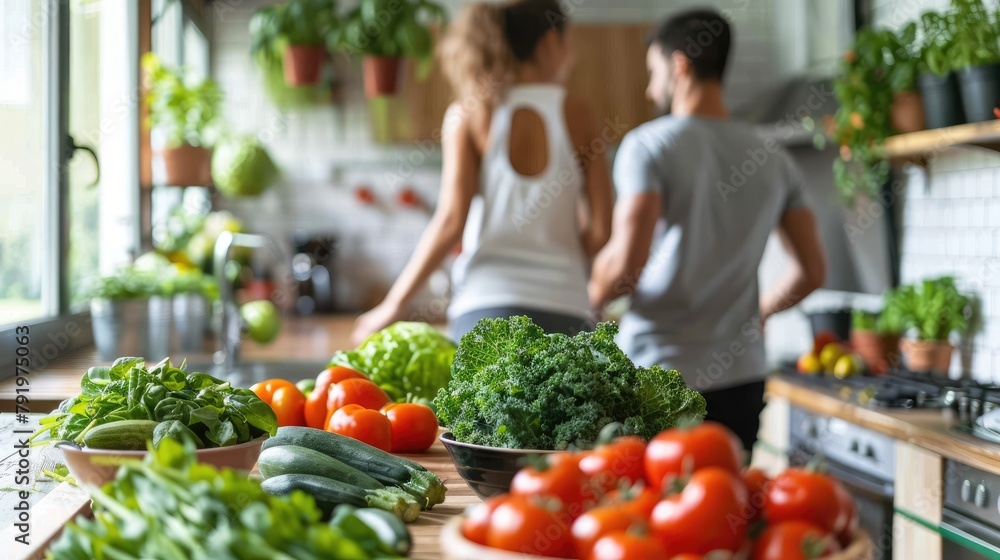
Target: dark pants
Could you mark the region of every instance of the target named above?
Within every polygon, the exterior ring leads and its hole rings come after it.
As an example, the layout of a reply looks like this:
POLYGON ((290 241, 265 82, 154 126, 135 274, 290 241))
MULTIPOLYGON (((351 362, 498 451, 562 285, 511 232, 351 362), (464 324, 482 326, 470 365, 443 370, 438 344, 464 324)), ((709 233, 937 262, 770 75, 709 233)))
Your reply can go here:
POLYGON ((450 334, 453 340, 458 341, 466 334, 472 330, 479 321, 485 318, 500 318, 505 319, 516 316, 527 316, 548 334, 560 333, 570 335, 574 335, 580 332, 591 331, 595 328, 594 323, 586 318, 517 307, 502 307, 471 311, 450 321, 449 328, 450 334))
POLYGON ((765 382, 761 381, 703 393, 707 403, 707 413, 706 420, 717 422, 726 426, 738 436, 747 452, 751 452, 756 441, 760 423, 760 415, 764 407, 763 399, 765 386, 765 382))

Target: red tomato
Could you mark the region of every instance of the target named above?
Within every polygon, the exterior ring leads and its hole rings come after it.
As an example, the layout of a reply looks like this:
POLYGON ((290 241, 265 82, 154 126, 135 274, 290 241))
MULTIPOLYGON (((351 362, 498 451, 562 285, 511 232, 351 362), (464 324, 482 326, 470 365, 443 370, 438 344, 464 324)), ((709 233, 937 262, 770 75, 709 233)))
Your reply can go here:
POLYGON ((764 517, 769 523, 774 524, 786 521, 798 520, 811 522, 824 531, 839 533, 849 524, 849 511, 845 510, 844 503, 850 499, 843 487, 833 478, 803 469, 793 468, 785 471, 773 479, 768 490, 764 510, 764 517))
POLYGON ((496 495, 479 504, 469 509, 467 515, 462 524, 462 533, 465 538, 480 545, 486 545, 491 517, 493 512, 501 503, 507 499, 509 495, 505 493, 496 495))
POLYGON ((634 525, 643 524, 643 519, 625 511, 617 505, 608 505, 591 509, 584 513, 573 522, 571 529, 575 550, 578 558, 589 558, 596 542, 603 536, 616 531, 627 531, 634 525))
POLYGON ((295 384, 289 381, 281 379, 271 379, 254 384, 250 388, 260 399, 269 404, 272 402, 274 392, 279 388, 284 387, 295 387, 295 384))
POLYGON ((621 437, 610 444, 599 447, 580 459, 580 467, 583 472, 594 479, 596 486, 606 492, 618 487, 623 482, 629 485, 644 479, 644 459, 646 444, 642 439, 633 436, 621 437))
POLYGON ((357 404, 365 408, 377 410, 392 401, 385 392, 374 383, 367 379, 349 378, 331 385, 328 391, 327 412, 328 417, 341 407, 350 404, 357 404))
POLYGON ((745 545, 748 522, 740 516, 747 501, 746 488, 740 479, 728 470, 717 467, 708 467, 695 472, 681 492, 667 497, 656 505, 650 519, 653 532, 661 541, 665 549, 677 553, 706 554, 714 550, 725 550, 735 553, 745 545))
POLYGON ((697 554, 684 553, 682 554, 676 555, 670 558, 670 560, 704 560, 704 556, 697 554))
POLYGON ((571 519, 575 519, 587 509, 597 503, 596 493, 590 484, 590 480, 580 469, 577 459, 568 452, 545 456, 546 466, 543 470, 533 466, 522 468, 512 479, 510 493, 515 495, 557 498, 561 503, 571 519))
POLYGON ((616 531, 608 534, 598 540, 594 546, 592 554, 588 557, 580 557, 592 560, 657 560, 666 558, 666 552, 661 543, 651 536, 642 536, 623 531, 616 531))
POLYGON ((742 445, 737 437, 723 425, 712 422, 705 422, 691 429, 673 428, 660 433, 648 444, 645 457, 645 470, 646 480, 656 489, 660 489, 668 476, 678 477, 685 476, 703 468, 713 466, 722 468, 734 474, 739 474, 742 463, 742 445))
POLYGON ((786 521, 768 527, 757 540, 754 546, 751 560, 807 560, 824 557, 838 552, 842 549, 831 534, 810 523, 803 521, 786 521))
POLYGON ((381 408, 381 412, 387 417, 391 425, 392 435, 392 448, 394 453, 418 453, 426 450, 436 441, 438 430, 438 423, 434 411, 426 405, 415 403, 390 403, 381 408))
POLYGON ((304 409, 306 399, 305 395, 294 385, 288 386, 281 386, 274 390, 270 405, 275 413, 279 426, 305 426, 304 409))
POLYGON ((615 490, 609 493, 605 497, 605 502, 618 505, 622 510, 632 514, 643 519, 648 519, 652 511, 661 498, 660 494, 647 486, 640 484, 624 491, 620 490, 615 490))
POLYGON ((305 420, 308 427, 323 429, 328 415, 327 405, 329 396, 329 387, 345 379, 352 378, 367 379, 363 374, 352 369, 341 366, 332 366, 320 373, 317 377, 315 388, 307 398, 305 409, 305 420))
POLYGON ((487 539, 487 545, 493 548, 514 552, 560 558, 573 558, 573 545, 569 527, 563 520, 565 513, 557 509, 544 507, 539 499, 513 495, 500 503, 492 513, 487 539))
POLYGON ((761 518, 766 499, 766 491, 769 485, 770 480, 762 470, 755 468, 749 468, 742 471, 742 478, 748 492, 748 498, 749 510, 752 515, 751 523, 761 518))
POLYGON ((340 408, 332 414, 327 427, 327 431, 350 437, 387 452, 391 451, 391 426, 388 419, 378 411, 365 408, 355 404, 350 404, 340 408))

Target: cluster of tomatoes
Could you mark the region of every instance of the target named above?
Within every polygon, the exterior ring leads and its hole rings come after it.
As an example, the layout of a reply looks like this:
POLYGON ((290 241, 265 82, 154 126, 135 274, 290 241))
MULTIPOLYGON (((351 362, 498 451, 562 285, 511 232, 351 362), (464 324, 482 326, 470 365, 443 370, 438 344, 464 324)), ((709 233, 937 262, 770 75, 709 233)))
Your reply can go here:
POLYGON ((311 392, 305 394, 294 384, 286 380, 274 379, 255 384, 250 389, 273 408, 280 426, 304 426, 325 430, 347 436, 388 452, 403 453, 418 453, 426 450, 434 443, 438 432, 438 423, 434 411, 428 406, 417 403, 394 403, 385 392, 362 373, 347 367, 333 366, 320 373, 311 392))
POLYGON ((590 452, 545 455, 541 465, 525 467, 514 476, 509 494, 497 495, 471 509, 462 526, 463 535, 473 542, 498 549, 541 556, 587 560, 687 560, 749 556, 753 560, 803 560, 835 554, 850 543, 857 529, 857 513, 851 497, 835 479, 804 469, 790 469, 771 479, 758 469, 741 470, 742 449, 736 437, 722 425, 706 422, 691 429, 667 429, 647 444, 637 437, 623 437, 590 452))

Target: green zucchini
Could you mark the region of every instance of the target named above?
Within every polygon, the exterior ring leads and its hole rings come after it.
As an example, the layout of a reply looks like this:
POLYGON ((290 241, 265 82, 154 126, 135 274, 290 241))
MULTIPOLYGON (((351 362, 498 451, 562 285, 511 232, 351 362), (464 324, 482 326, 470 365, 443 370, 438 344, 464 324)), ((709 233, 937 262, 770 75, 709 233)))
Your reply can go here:
POLYGON ((400 522, 400 519, 383 510, 372 508, 359 508, 352 513, 372 529, 373 529, 379 540, 393 552, 405 557, 410 551, 412 547, 411 535, 404 524, 400 522))
POLYGON ((152 441, 155 428, 160 423, 150 420, 120 420, 94 426, 85 433, 82 442, 85 447, 99 449, 122 450, 146 450, 148 441, 152 441))
POLYGON ((275 435, 264 442, 264 449, 281 446, 294 445, 312 449, 349 465, 367 474, 376 480, 388 486, 397 486, 407 491, 428 509, 434 505, 444 501, 446 488, 438 477, 419 464, 390 454, 359 441, 345 436, 311 428, 297 427, 280 427, 275 435))
POLYGON ((310 474, 329 478, 365 489, 379 489, 384 488, 383 484, 357 469, 329 456, 309 448, 295 445, 268 447, 260 455, 258 459, 258 468, 265 479, 285 474, 310 474))
POLYGON ((372 490, 364 489, 332 479, 310 474, 283 474, 270 478, 266 478, 261 485, 262 490, 274 495, 287 495, 298 489, 311 495, 325 515, 329 515, 337 504, 347 504, 357 507, 371 507, 385 510, 408 522, 416 520, 419 516, 420 508, 416 501, 404 499, 399 489, 387 488, 372 490))
POLYGON ((370 508, 359 508, 346 504, 336 506, 330 521, 330 525, 339 529, 347 536, 356 542, 372 543, 385 553, 394 556, 406 556, 412 548, 412 541, 411 536, 405 525, 396 517, 390 513, 383 510, 370 508))

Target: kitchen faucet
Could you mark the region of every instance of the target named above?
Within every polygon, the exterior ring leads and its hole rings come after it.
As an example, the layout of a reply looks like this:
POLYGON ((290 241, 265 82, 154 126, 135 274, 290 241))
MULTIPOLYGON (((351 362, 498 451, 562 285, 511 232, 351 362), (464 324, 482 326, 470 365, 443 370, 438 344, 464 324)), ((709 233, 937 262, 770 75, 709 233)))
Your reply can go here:
POLYGON ((282 254, 281 248, 270 236, 224 231, 219 236, 214 247, 214 259, 213 270, 217 279, 222 310, 219 347, 212 360, 220 366, 223 372, 229 373, 237 370, 242 339, 242 320, 233 290, 233 283, 226 278, 225 267, 233 247, 242 247, 252 249, 270 248, 275 258, 280 262, 282 254))

